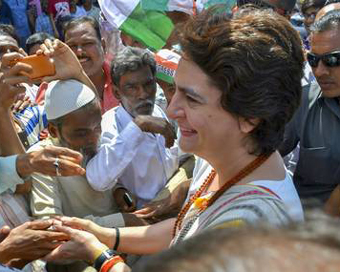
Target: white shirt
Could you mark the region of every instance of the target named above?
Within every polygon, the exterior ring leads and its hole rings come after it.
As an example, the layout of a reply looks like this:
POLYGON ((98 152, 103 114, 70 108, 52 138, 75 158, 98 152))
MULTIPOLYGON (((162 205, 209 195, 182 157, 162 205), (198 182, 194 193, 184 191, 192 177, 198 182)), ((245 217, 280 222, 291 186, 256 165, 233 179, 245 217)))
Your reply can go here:
MULTIPOLYGON (((286 211, 290 216, 293 221, 298 222, 304 221, 304 215, 300 199, 297 192, 291 177, 286 169, 286 174, 284 179, 280 181, 274 180, 258 180, 250 182, 250 184, 266 187, 276 194, 282 201, 285 205, 287 209, 286 211)), ((194 193, 199 188, 211 171, 212 169, 208 162, 200 158, 196 158, 196 162, 193 174, 193 180, 190 186, 189 190, 188 197, 194 193)))
MULTIPOLYGON (((103 115, 102 124, 102 131, 101 146, 95 157, 89 161, 86 171, 88 180, 93 189, 101 191, 111 189, 117 182, 117 181, 137 197, 137 208, 153 199, 156 195, 165 185, 167 181, 174 173, 178 167, 178 147, 176 142, 170 149, 165 148, 165 140, 162 135, 143 132, 134 122, 132 117, 121 105, 108 111, 103 115)), ((152 116, 168 119, 161 108, 155 105, 152 116)))

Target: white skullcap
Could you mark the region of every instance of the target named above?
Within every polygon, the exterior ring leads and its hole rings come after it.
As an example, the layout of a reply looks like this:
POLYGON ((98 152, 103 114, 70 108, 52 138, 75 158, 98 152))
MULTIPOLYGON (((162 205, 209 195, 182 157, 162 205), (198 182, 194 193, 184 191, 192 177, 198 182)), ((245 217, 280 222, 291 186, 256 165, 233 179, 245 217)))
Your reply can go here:
POLYGON ((96 96, 94 92, 88 87, 77 80, 72 79, 70 80, 60 80, 49 83, 48 87, 45 94, 45 109, 46 115, 48 120, 53 120, 66 115, 73 112, 91 102, 96 96))

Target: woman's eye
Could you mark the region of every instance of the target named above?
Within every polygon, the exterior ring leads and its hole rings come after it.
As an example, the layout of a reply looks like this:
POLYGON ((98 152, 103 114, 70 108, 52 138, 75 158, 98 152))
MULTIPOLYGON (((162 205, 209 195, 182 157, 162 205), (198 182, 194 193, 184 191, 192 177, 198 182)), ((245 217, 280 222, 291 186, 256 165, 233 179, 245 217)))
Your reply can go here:
POLYGON ((190 96, 186 96, 188 101, 191 102, 199 102, 190 96))

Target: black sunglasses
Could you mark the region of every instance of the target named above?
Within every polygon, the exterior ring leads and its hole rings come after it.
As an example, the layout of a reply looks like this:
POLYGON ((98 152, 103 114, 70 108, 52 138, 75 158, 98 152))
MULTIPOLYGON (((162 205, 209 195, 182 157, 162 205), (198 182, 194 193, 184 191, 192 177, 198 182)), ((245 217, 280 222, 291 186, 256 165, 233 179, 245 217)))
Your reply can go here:
POLYGON ((321 55, 316 55, 312 53, 307 52, 307 59, 311 67, 315 68, 318 66, 320 59, 324 65, 328 67, 336 67, 340 66, 340 51, 334 51, 329 53, 321 55))

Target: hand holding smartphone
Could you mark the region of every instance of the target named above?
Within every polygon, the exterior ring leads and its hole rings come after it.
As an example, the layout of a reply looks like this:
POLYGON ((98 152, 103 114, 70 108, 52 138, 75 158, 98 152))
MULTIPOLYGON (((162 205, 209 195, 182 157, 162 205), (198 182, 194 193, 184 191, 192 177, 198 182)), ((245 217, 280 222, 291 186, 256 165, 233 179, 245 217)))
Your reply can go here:
POLYGON ((46 76, 51 76, 55 75, 56 71, 55 70, 55 66, 53 60, 48 56, 42 54, 40 55, 33 55, 25 57, 24 58, 13 61, 13 65, 16 63, 25 63, 31 66, 33 71, 29 73, 23 72, 22 73, 32 79, 38 79, 42 78, 46 76))

